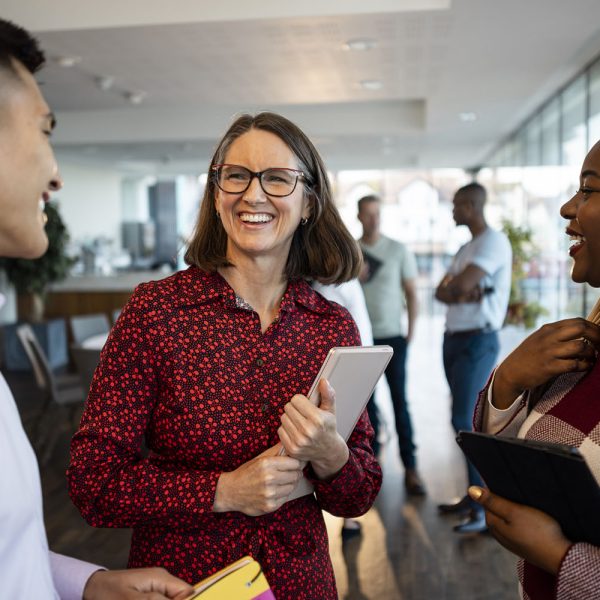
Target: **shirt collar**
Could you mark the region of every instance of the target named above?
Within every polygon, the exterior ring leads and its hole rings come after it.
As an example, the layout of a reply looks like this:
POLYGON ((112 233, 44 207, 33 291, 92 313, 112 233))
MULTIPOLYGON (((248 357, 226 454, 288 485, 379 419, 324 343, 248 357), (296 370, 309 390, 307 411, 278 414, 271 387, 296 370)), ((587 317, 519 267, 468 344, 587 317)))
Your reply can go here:
MULTIPOLYGON (((237 308, 236 294, 223 277, 218 272, 208 272, 192 266, 180 273, 181 277, 180 288, 183 302, 187 304, 193 298, 193 304, 206 304, 222 298, 225 305, 231 308, 237 308), (198 293, 201 288, 202 294, 198 293)), ((304 279, 295 279, 290 281, 282 299, 280 309, 289 312, 296 311, 299 305, 311 311, 322 314, 328 314, 332 312, 331 305, 326 300, 315 292, 304 279)))

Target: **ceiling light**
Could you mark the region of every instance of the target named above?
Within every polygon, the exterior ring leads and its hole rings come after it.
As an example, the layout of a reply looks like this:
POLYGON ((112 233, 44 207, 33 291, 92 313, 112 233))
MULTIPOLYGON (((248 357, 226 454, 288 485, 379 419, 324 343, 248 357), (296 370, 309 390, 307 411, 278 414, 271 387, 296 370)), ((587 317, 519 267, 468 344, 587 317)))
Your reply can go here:
POLYGON ((375 91, 379 90, 383 88, 383 83, 379 80, 361 80, 360 85, 363 89, 371 91, 375 91))
POLYGON ((114 77, 110 76, 95 76, 95 82, 98 88, 104 91, 108 91, 113 87, 114 81, 114 77))
POLYGON ((459 119, 464 122, 472 122, 476 120, 477 116, 475 112, 468 111, 459 113, 459 119))
POLYGON ((141 104, 147 95, 145 91, 139 90, 137 91, 129 91, 125 92, 125 96, 130 103, 136 105, 141 104))
POLYGON ((64 55, 66 56, 58 56, 53 59, 59 66, 66 68, 70 68, 80 63, 82 59, 80 56, 76 56, 72 55, 73 56, 64 55))
POLYGON ((347 51, 367 51, 372 49, 377 46, 377 40, 370 38, 356 38, 349 40, 342 45, 342 48, 347 51))

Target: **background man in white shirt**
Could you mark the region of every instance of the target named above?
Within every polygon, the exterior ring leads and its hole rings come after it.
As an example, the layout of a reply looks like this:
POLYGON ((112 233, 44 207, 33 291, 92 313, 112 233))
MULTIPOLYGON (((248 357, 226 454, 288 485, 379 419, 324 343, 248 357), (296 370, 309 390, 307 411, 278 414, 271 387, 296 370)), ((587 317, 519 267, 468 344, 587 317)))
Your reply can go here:
MULTIPOLYGON (((15 599, 111 600, 162 600, 191 593, 191 587, 161 569, 142 569, 126 571, 106 571, 97 566, 50 552, 44 528, 40 479, 35 456, 22 427, 16 405, 4 378, 0 377, 0 597, 15 599)), ((34 39, 24 30, 0 18, 0 257, 38 258, 46 251, 48 241, 44 230, 45 218, 42 208, 50 193, 61 188, 62 184, 49 140, 55 120, 32 75, 44 63, 44 56, 34 39)))
MULTIPOLYGON (((480 184, 472 183, 459 189, 455 194, 453 214, 457 226, 466 225, 472 234, 472 240, 459 249, 446 275, 437 287, 436 298, 448 306, 443 347, 444 368, 452 396, 452 424, 455 431, 472 429, 473 412, 479 392, 485 385, 497 358, 499 348, 498 331, 504 322, 510 292, 512 257, 510 244, 505 234, 488 227, 484 214, 486 191, 480 184)), ((485 517, 482 508, 465 495, 460 501, 438 505, 440 513, 464 515, 468 518, 453 529, 460 533, 483 532, 486 528, 485 517)), ((482 480, 475 468, 467 461, 468 485, 482 485, 482 480)))

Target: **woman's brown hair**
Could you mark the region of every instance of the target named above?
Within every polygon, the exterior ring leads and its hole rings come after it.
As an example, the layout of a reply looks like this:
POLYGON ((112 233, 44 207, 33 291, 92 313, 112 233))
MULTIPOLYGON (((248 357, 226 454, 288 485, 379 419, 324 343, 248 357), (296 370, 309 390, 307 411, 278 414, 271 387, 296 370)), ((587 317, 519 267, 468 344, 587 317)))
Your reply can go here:
POLYGON ((277 135, 290 149, 298 159, 300 168, 304 173, 304 193, 309 203, 310 215, 307 222, 299 225, 294 234, 284 273, 288 279, 300 278, 313 279, 328 284, 345 282, 357 276, 362 262, 362 258, 358 245, 345 226, 334 204, 331 189, 324 164, 317 150, 301 129, 283 116, 269 112, 261 112, 254 116, 245 114, 237 118, 223 137, 216 150, 209 166, 209 174, 193 236, 185 254, 185 262, 207 271, 213 271, 230 264, 226 258, 227 236, 215 209, 214 201, 217 188, 212 165, 224 163, 228 150, 236 139, 252 129, 263 130, 277 135))

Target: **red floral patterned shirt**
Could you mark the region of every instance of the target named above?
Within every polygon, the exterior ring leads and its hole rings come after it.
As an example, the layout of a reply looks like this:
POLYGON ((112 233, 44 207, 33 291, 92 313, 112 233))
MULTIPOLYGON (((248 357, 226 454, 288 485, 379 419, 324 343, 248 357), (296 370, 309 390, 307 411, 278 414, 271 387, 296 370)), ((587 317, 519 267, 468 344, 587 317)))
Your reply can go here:
POLYGON ((372 427, 364 413, 349 440, 350 459, 332 481, 316 481, 307 470, 317 494, 290 501, 273 513, 253 518, 238 512, 212 513, 216 484, 221 472, 233 470, 278 442, 277 431, 284 406, 296 392, 306 394, 330 347, 361 343, 355 324, 345 309, 322 298, 303 280, 291 281, 281 303, 279 316, 263 334, 257 314, 240 304, 233 290, 220 275, 192 267, 166 279, 138 286, 103 348, 78 433, 73 437, 68 475, 71 498, 91 526, 134 528, 129 567, 161 566, 192 584, 248 553, 259 560, 278 600, 337 599, 337 595, 321 508, 339 516, 357 516, 369 510, 381 485, 381 471, 371 450, 372 427), (144 438, 149 451, 146 457, 140 452, 144 438))

